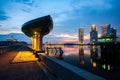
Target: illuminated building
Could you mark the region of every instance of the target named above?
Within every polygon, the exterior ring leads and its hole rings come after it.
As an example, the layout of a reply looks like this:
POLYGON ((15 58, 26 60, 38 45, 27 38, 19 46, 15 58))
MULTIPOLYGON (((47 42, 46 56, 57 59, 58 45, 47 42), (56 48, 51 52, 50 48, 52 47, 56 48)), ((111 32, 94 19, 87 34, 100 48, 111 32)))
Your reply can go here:
POLYGON ((117 36, 116 31, 116 29, 112 28, 110 30, 110 35, 113 41, 116 41, 116 36, 117 38, 116 34, 117 36))
POLYGON ((101 37, 108 36, 110 35, 110 24, 106 24, 106 25, 101 26, 101 37))
POLYGON ((92 25, 90 29, 90 43, 93 44, 98 42, 98 30, 96 25, 92 25))
POLYGON ((85 29, 81 28, 79 30, 79 44, 84 44, 84 30, 85 29))
POLYGON ((24 24, 23 23, 22 30, 24 33, 26 35, 32 39, 32 46, 33 50, 38 51, 42 51, 42 40, 43 36, 47 34, 51 31, 53 27, 53 23, 52 19, 50 15, 49 15, 42 17, 29 21, 24 24))
POLYGON ((101 41, 104 42, 112 42, 116 41, 116 29, 112 28, 111 28, 110 24, 105 25, 101 26, 101 41))

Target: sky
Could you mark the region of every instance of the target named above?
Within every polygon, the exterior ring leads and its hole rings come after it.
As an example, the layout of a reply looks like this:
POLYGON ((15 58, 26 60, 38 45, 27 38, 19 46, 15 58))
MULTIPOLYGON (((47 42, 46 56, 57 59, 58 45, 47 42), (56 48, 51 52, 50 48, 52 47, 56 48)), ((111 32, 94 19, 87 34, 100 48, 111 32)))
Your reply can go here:
POLYGON ((82 27, 83 29, 84 27, 84 38, 85 40, 89 40, 89 34, 91 25, 95 24, 98 28, 99 34, 100 37, 101 31, 101 27, 99 26, 106 24, 111 24, 111 27, 113 27, 117 29, 117 35, 119 38, 120 34, 120 0, 0 0, 0 34, 20 33, 22 33, 21 30, 22 25, 26 22, 33 19, 47 15, 51 15, 51 16, 53 20, 53 25, 54 23, 53 29, 49 34, 44 37, 44 42, 74 42, 78 41, 78 29, 82 27))

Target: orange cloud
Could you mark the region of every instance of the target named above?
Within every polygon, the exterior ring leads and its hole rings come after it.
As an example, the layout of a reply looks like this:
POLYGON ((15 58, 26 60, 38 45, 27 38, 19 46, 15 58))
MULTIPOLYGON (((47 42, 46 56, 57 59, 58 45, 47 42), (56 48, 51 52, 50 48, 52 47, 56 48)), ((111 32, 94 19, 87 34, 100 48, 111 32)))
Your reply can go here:
POLYGON ((86 35, 84 35, 84 40, 90 40, 90 35, 88 34, 86 35))

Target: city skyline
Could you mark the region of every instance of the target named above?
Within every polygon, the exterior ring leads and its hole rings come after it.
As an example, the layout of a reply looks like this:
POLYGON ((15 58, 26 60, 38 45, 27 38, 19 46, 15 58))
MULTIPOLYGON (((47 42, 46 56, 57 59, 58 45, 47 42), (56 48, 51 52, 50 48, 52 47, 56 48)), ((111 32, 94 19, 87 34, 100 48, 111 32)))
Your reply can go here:
POLYGON ((113 27, 117 29, 117 35, 119 38, 120 34, 120 22, 119 24, 120 18, 119 20, 120 14, 120 10, 119 12, 120 7, 119 6, 120 2, 117 0, 112 0, 108 1, 104 0, 96 1, 94 0, 90 1, 88 0, 84 1, 78 0, 72 1, 74 0, 60 1, 61 0, 55 1, 55 0, 51 2, 47 0, 40 0, 42 1, 36 0, 37 1, 31 0, 19 0, 21 1, 15 0, 4 0, 0 1, 1 8, 0 9, 0 34, 18 33, 22 33, 21 30, 21 26, 26 22, 33 19, 46 15, 50 14, 52 16, 54 25, 53 30, 49 35, 45 36, 44 42, 45 41, 58 41, 65 42, 78 41, 78 29, 81 27, 83 27, 85 32, 84 39, 89 41, 90 37, 89 33, 90 31, 90 26, 95 23, 98 28, 98 33, 99 37, 101 33, 101 28, 100 26, 104 24, 111 24, 112 26, 113 27), (103 7, 104 5, 104 9, 103 7))

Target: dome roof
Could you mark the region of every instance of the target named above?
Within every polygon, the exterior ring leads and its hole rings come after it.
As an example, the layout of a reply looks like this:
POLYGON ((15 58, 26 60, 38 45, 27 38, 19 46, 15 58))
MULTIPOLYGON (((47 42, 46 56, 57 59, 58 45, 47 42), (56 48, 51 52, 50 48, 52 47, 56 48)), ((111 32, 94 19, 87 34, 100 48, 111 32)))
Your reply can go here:
POLYGON ((43 36, 47 34, 51 31, 53 27, 53 23, 52 19, 50 15, 49 15, 35 19, 32 20, 27 22, 22 25, 22 30, 24 33, 26 35, 30 37, 31 37, 37 33, 38 34, 42 35, 43 36))

